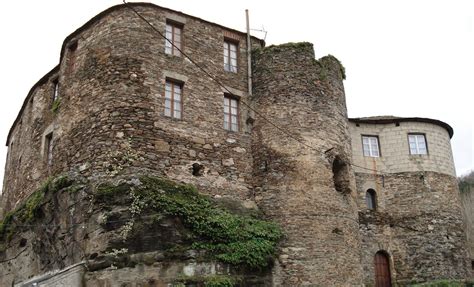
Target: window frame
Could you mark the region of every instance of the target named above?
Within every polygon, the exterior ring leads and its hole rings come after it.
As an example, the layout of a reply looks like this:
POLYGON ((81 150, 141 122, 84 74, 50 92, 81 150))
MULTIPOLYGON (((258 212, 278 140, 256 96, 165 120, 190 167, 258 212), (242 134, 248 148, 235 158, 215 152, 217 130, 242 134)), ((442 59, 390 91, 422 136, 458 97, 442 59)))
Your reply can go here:
POLYGON ((239 72, 239 41, 233 39, 225 38, 224 37, 223 48, 223 59, 224 69, 226 72, 237 73, 239 72), (233 66, 232 65, 231 49, 231 45, 235 45, 235 54, 236 52, 235 59, 235 66, 233 66), (226 58, 228 61, 228 65, 226 65, 226 58), (228 52, 226 57, 226 48, 228 52), (235 67, 235 71, 231 68, 235 67))
POLYGON ((425 133, 418 133, 414 132, 416 133, 408 133, 407 136, 408 146, 409 154, 412 155, 429 155, 429 152, 427 138, 425 133), (419 153, 419 146, 417 138, 418 136, 422 136, 424 140, 425 147, 426 153, 419 153), (415 136, 416 149, 416 153, 412 153, 412 150, 410 144, 410 138, 411 136, 415 136))
POLYGON ((184 24, 175 21, 169 20, 167 20, 165 26, 165 54, 173 56, 181 57, 181 53, 179 50, 183 51, 183 38, 184 24), (175 30, 179 30, 179 34, 180 38, 178 42, 174 39, 176 35, 175 30), (171 27, 171 39, 168 39, 168 27, 171 27), (168 49, 172 49, 169 52, 168 49), (179 45, 177 44, 175 43, 179 43, 179 45))
POLYGON ((183 106, 184 82, 174 79, 170 78, 166 78, 165 80, 165 84, 164 89, 165 87, 164 96, 164 111, 163 113, 165 117, 167 117, 178 120, 182 120, 183 118, 183 106), (179 117, 175 116, 175 111, 176 113, 175 106, 175 98, 176 92, 175 94, 175 89, 176 85, 180 87, 180 91, 179 110, 180 115, 179 117), (167 115, 166 112, 167 109, 166 104, 167 100, 171 101, 170 102, 170 115, 167 115), (168 99, 166 95, 167 95, 168 90, 167 89, 167 85, 169 84, 171 85, 171 89, 170 93, 171 97, 168 99))
POLYGON ((374 135, 362 134, 361 137, 362 149, 362 153, 364 157, 380 158, 382 156, 380 142, 379 137, 378 135, 374 135), (375 138, 377 143, 378 155, 379 156, 376 156, 372 155, 372 146, 370 142, 370 138, 375 138), (364 143, 364 138, 368 138, 369 140, 369 155, 367 155, 365 154, 364 143))
POLYGON ((372 188, 368 188, 370 189, 367 189, 365 194, 365 198, 367 209, 372 211, 376 211, 378 206, 377 205, 377 192, 372 188), (370 195, 370 199, 369 197, 370 195))
POLYGON ((223 102, 223 112, 224 119, 223 124, 224 130, 231 132, 240 132, 240 97, 228 93, 224 93, 223 102), (237 112, 236 115, 232 114, 232 101, 236 101, 236 108, 237 112), (236 116, 236 123, 235 123, 237 127, 235 131, 233 128, 232 116, 236 116), (225 102, 227 98, 229 101, 228 110, 226 110, 226 104, 225 102), (226 118, 228 118, 228 128, 226 128, 226 118))

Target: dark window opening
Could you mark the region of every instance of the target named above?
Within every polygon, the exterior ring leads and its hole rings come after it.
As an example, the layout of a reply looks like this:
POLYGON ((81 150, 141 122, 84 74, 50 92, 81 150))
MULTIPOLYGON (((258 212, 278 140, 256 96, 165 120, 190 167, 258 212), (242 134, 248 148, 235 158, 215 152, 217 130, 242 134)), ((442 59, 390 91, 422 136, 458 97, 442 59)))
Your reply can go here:
POLYGON ((338 156, 337 155, 333 162, 332 168, 334 185, 336 191, 347 194, 351 192, 350 186, 349 173, 349 169, 347 164, 338 156))
POLYGON ((76 40, 77 41, 73 41, 68 47, 69 51, 73 52, 77 50, 78 45, 78 41, 76 40))
POLYGON ((204 172, 204 166, 198 163, 194 163, 192 166, 192 172, 193 176, 202 176, 204 172))
POLYGON ((25 238, 21 238, 20 242, 19 243, 19 247, 25 247, 27 243, 27 239, 25 238))
POLYGON ((366 200, 367 208, 370 210, 376 210, 377 206, 376 191, 372 189, 368 189, 366 192, 366 200))
POLYGON ((47 165, 50 166, 52 165, 52 161, 53 143, 53 133, 50 133, 45 136, 45 153, 46 157, 47 165))
POLYGON ((471 267, 473 271, 474 269, 474 260, 471 261, 471 267))
POLYGON ((52 102, 54 103, 59 97, 59 81, 57 77, 53 82, 53 89, 52 102))

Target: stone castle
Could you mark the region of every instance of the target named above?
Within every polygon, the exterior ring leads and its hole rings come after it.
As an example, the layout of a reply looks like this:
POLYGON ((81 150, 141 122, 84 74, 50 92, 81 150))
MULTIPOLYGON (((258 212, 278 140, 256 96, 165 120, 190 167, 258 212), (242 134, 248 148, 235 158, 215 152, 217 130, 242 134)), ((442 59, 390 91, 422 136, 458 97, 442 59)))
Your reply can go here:
POLYGON ((211 284, 210 278, 235 277, 234 286, 392 286, 439 280, 465 280, 470 278, 474 252, 468 249, 450 143, 453 131, 449 125, 437 120, 424 118, 376 117, 348 119, 343 85, 344 69, 336 58, 329 56, 316 60, 310 43, 294 43, 266 47, 262 40, 196 17, 147 3, 116 5, 97 15, 66 38, 61 51, 60 63, 32 87, 7 138, 8 153, 0 209, 3 219, 0 229, 0 286, 109 286, 233 286, 211 284), (127 225, 116 223, 134 217, 137 212, 126 208, 137 202, 117 198, 100 201, 91 200, 103 182, 141 186, 137 175, 150 175, 192 185, 211 199, 231 201, 241 209, 257 211, 264 219, 279 224, 283 233, 274 258, 266 268, 250 269, 194 255, 200 251, 188 250, 179 256, 171 256, 164 243, 185 241, 186 222, 173 217, 158 220, 156 226, 144 219, 145 230, 133 239, 118 244, 117 236, 127 225), (64 175, 79 182, 72 191, 64 181, 64 175), (248 62, 247 51, 251 51, 251 70, 248 62), (46 190, 43 183, 55 178, 46 190), (59 187, 54 195, 51 186, 59 187))

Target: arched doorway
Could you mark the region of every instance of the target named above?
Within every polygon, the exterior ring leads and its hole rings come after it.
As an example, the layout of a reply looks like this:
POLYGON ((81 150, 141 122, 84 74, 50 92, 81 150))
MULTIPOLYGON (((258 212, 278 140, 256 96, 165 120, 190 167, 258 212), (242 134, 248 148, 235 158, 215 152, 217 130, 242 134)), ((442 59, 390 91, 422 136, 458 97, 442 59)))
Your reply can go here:
POLYGON ((390 269, 389 256, 387 252, 383 251, 378 251, 375 255, 374 259, 375 275, 375 287, 391 287, 391 280, 390 269))

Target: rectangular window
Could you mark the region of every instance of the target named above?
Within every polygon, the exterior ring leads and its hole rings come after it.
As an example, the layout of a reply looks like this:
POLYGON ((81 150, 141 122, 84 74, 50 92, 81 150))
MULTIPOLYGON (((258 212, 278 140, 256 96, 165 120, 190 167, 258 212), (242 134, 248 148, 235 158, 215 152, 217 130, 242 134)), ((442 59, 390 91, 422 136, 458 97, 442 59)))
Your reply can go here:
POLYGON ((165 116, 180 119, 182 118, 182 96, 183 84, 175 82, 170 80, 166 80, 165 91, 165 116))
POLYGON ((377 136, 362 136, 363 150, 364 156, 371 157, 380 157, 379 147, 378 138, 377 136))
POLYGON ((52 160, 53 142, 53 133, 50 133, 45 136, 45 150, 46 158, 48 166, 51 166, 52 164, 52 160))
POLYGON ((409 144, 410 154, 415 155, 426 155, 427 153, 427 146, 426 139, 424 134, 408 134, 408 140, 409 144))
POLYGON ((55 79, 53 82, 53 95, 52 99, 54 103, 59 97, 59 83, 58 79, 55 79))
POLYGON ((179 50, 183 49, 182 48, 181 44, 182 42, 181 38, 182 32, 182 25, 178 25, 174 23, 167 23, 166 26, 165 37, 166 35, 165 46, 165 53, 168 54, 178 56, 182 55, 181 54, 179 50))
POLYGON ((230 97, 226 94, 224 97, 224 129, 237 132, 239 129, 239 103, 238 99, 230 97))
POLYGON ((224 41, 224 67, 225 71, 233 72, 236 73, 237 71, 237 50, 238 46, 239 45, 234 42, 224 41))

